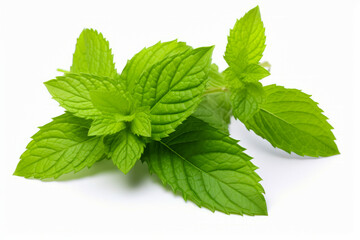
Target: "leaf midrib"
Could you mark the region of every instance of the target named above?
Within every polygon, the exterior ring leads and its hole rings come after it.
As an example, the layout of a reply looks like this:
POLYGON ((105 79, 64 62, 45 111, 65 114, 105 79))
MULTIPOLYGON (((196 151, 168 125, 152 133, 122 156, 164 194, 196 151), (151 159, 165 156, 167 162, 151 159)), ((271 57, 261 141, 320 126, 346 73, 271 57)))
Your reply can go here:
MULTIPOLYGON (((86 143, 86 142, 94 140, 97 138, 100 138, 100 136, 96 136, 81 142, 77 142, 76 144, 72 145, 65 149, 58 151, 55 152, 48 155, 44 157, 39 159, 38 161, 32 162, 31 163, 26 165, 22 167, 22 169, 26 168, 34 164, 36 164, 42 160, 46 158, 48 158, 55 154, 56 154, 69 150, 69 149, 74 147, 80 144, 86 143)), ((32 149, 27 149, 30 151, 32 151, 32 149)), ((46 172, 45 170, 44 172, 46 172)))
MULTIPOLYGON (((194 67, 196 65, 197 65, 200 60, 204 57, 205 53, 198 59, 197 59, 196 63, 194 63, 192 67, 179 79, 177 83, 176 83, 171 87, 169 89, 166 93, 162 96, 161 97, 155 104, 155 105, 151 107, 150 112, 152 112, 152 110, 156 108, 156 106, 160 103, 162 99, 166 96, 181 82, 194 67)), ((192 54, 188 56, 179 63, 179 67, 183 61, 191 56, 192 56, 192 54)), ((177 72, 178 68, 177 66, 176 72, 177 72)), ((175 77, 176 74, 173 76, 175 77)), ((199 87, 201 85, 200 83, 199 87)), ((172 79, 173 81, 173 78, 172 79)))
MULTIPOLYGON (((203 170, 198 167, 191 162, 186 159, 177 152, 174 150, 169 146, 163 142, 161 141, 159 141, 160 143, 172 152, 190 165, 192 166, 199 171, 215 179, 225 185, 232 189, 236 192, 240 194, 246 198, 251 202, 255 204, 259 209, 264 210, 264 209, 255 202, 242 193, 235 189, 227 183, 224 182, 214 176, 203 170)), ((242 210, 245 209, 240 207, 242 210)))
MULTIPOLYGON (((276 115, 265 109, 260 107, 260 111, 262 111, 268 114, 281 121, 295 129, 301 132, 310 137, 315 139, 323 144, 328 147, 335 151, 337 151, 337 149, 332 146, 329 145, 322 140, 315 136, 314 136, 307 132, 298 128, 292 124, 288 122, 282 118, 276 115)), ((327 137, 326 135, 325 137, 327 137)))

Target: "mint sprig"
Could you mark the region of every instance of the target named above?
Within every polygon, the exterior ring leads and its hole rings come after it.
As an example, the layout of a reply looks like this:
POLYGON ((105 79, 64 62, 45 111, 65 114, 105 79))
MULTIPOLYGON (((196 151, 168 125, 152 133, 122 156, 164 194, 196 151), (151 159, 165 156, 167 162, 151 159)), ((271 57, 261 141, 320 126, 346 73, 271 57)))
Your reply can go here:
POLYGON ((263 188, 259 183, 261 179, 254 170, 258 168, 251 163, 251 158, 237 142, 229 136, 228 126, 232 115, 244 123, 246 127, 267 140, 275 147, 304 156, 331 156, 339 153, 329 123, 316 102, 299 90, 273 85, 264 86, 260 81, 271 73, 260 63, 265 47, 265 29, 257 6, 237 21, 228 38, 228 43, 224 57, 229 66, 221 73, 216 64, 210 62, 214 47, 193 48, 180 41, 160 42, 142 50, 129 60, 121 73, 117 72, 109 42, 96 30, 84 29, 77 41, 72 66, 60 76, 44 83, 51 95, 65 109, 65 113, 44 126, 35 134, 22 155, 14 174, 28 178, 32 177, 38 179, 53 178, 91 166, 98 161, 108 158, 126 175, 138 160, 146 162, 151 173, 158 175, 162 182, 200 206, 230 214, 268 215, 263 188))

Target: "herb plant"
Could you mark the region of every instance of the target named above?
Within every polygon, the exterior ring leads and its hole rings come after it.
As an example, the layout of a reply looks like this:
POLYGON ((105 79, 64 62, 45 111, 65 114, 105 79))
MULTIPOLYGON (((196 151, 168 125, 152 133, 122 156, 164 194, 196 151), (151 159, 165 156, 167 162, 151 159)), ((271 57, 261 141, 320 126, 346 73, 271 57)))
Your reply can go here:
POLYGON ((138 160, 146 162, 151 173, 155 173, 164 184, 170 185, 174 192, 180 191, 184 198, 213 211, 217 210, 229 214, 268 215, 263 188, 259 183, 261 179, 254 170, 258 168, 251 163, 251 159, 237 141, 229 137, 228 125, 232 116, 244 123, 246 127, 267 140, 275 147, 304 156, 331 156, 339 153, 331 127, 322 111, 308 95, 298 90, 275 85, 263 86, 260 80, 271 74, 260 62, 265 46, 265 31, 260 15, 259 8, 255 7, 237 21, 230 33, 224 57, 229 67, 220 73, 217 66, 211 63, 213 47, 192 48, 183 42, 174 41, 158 43, 137 53, 126 65, 121 74, 117 73, 109 44, 102 34, 93 29, 84 29, 77 41, 76 48, 70 70, 52 80, 45 82, 46 87, 55 100, 65 109, 65 113, 42 127, 32 138, 21 158, 14 175, 41 179, 58 177, 69 172, 77 172, 105 158, 110 159, 126 175, 138 160))

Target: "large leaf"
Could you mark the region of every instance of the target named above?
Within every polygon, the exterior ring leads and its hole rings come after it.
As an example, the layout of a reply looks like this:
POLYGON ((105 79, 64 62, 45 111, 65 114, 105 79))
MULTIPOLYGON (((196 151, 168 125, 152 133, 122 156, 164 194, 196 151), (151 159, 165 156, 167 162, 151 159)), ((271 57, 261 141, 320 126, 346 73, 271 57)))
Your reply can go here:
POLYGON ((92 29, 84 29, 77 40, 75 52, 73 56, 73 62, 70 71, 74 73, 86 73, 95 75, 100 76, 106 76, 112 78, 116 76, 117 72, 113 60, 113 56, 111 50, 109 46, 109 42, 104 38, 102 34, 92 29))
POLYGON ((91 100, 90 91, 101 90, 113 91, 114 92, 120 91, 118 87, 112 78, 102 77, 86 74, 75 74, 71 73, 64 76, 60 76, 55 79, 48 81, 44 83, 48 90, 55 100, 59 102, 61 106, 76 116, 83 118, 89 119, 93 119, 101 115, 101 111, 98 110, 94 105, 91 100))
POLYGON ((235 140, 231 138, 200 120, 191 117, 179 127, 176 132, 160 142, 151 142, 147 147, 143 158, 149 165, 150 172, 157 174, 164 184, 169 184, 174 191, 180 191, 185 199, 190 199, 198 205, 203 206, 213 211, 217 210, 229 214, 267 215, 267 210, 262 187, 259 183, 260 177, 253 171, 257 168, 250 161, 251 158, 243 152, 244 148, 240 147, 235 140))
POLYGON ((141 78, 137 81, 134 96, 140 106, 149 106, 151 119, 152 131, 152 138, 158 140, 167 136, 183 121, 194 111, 200 102, 207 81, 208 73, 210 68, 211 58, 213 47, 200 48, 181 54, 165 58, 164 60, 154 65, 147 71, 143 74, 141 78))
POLYGON ((334 141, 335 137, 331 131, 332 127, 327 121, 327 118, 321 113, 323 112, 310 97, 311 96, 295 89, 287 89, 281 86, 269 85, 264 88, 266 95, 266 102, 260 108, 259 112, 257 113, 245 123, 246 127, 252 130, 260 136, 266 139, 274 146, 282 149, 287 152, 294 152, 299 155, 304 156, 304 155, 316 157, 321 156, 331 156, 339 153, 338 149, 334 141))
POLYGON ((135 83, 141 76, 146 70, 156 63, 162 61, 164 58, 191 50, 192 48, 186 45, 186 43, 175 41, 164 42, 160 42, 148 48, 145 48, 135 55, 132 59, 128 61, 125 67, 120 76, 120 81, 125 81, 127 86, 129 90, 132 90, 135 85, 135 83))
POLYGON ((96 161, 101 160, 105 153, 102 138, 98 137, 91 137, 87 136, 90 124, 90 121, 75 117, 69 113, 66 113, 53 119, 53 121, 43 126, 32 138, 33 140, 28 144, 27 149, 23 154, 14 174, 18 176, 31 177, 42 179, 47 178, 56 178, 63 174, 68 173, 73 171, 77 172, 85 167, 91 167, 96 161))

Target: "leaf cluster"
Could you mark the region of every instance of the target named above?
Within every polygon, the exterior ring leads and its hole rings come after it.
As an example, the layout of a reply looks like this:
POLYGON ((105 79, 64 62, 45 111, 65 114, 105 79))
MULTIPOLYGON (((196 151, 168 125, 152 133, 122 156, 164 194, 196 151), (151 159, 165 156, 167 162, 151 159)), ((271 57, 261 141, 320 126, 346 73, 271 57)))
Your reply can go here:
POLYGON ((15 175, 40 179, 53 178, 88 167, 103 159, 110 159, 126 175, 138 160, 146 162, 151 173, 156 174, 164 184, 168 184, 175 192, 179 191, 185 199, 189 199, 200 206, 230 214, 268 215, 263 188, 259 183, 261 179, 254 170, 258 168, 251 163, 251 158, 237 142, 229 136, 228 126, 232 115, 244 123, 246 127, 267 140, 275 147, 304 156, 330 156, 339 153, 326 117, 310 96, 297 90, 274 85, 263 86, 260 80, 271 74, 260 62, 265 46, 265 31, 258 6, 239 19, 230 33, 224 57, 229 67, 221 73, 211 59, 213 47, 193 48, 180 41, 160 42, 142 50, 129 60, 121 73, 117 72, 109 43, 100 32, 85 28, 77 40, 73 61, 69 71, 44 83, 52 97, 65 109, 65 113, 43 126, 32 138, 15 171, 15 175))

